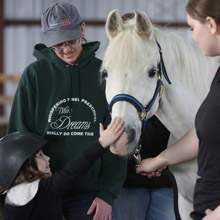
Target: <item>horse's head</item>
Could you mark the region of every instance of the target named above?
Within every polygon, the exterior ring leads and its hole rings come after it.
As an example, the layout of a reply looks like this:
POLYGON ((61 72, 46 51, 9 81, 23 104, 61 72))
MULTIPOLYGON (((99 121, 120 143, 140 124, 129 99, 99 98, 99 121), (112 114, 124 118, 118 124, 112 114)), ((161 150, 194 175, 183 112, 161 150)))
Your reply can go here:
POLYGON ((152 23, 148 17, 142 12, 136 10, 132 13, 120 17, 117 10, 114 10, 109 13, 106 24, 106 30, 109 42, 104 58, 102 68, 102 75, 106 80, 106 96, 112 112, 112 117, 118 116, 122 117, 124 124, 124 132, 120 139, 111 147, 111 152, 123 155, 128 155, 133 153, 138 145, 140 137, 142 124, 141 118, 145 120, 153 115, 157 111, 159 104, 158 93, 161 87, 159 78, 160 74, 160 55, 157 43, 154 36, 152 23), (148 110, 141 113, 137 113, 141 108, 147 106, 148 110))

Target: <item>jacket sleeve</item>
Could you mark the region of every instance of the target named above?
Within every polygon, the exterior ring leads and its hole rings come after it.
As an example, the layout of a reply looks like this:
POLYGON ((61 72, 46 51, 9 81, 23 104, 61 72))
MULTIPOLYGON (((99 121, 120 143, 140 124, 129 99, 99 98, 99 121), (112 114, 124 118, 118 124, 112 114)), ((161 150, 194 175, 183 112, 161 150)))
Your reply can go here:
POLYGON ((9 122, 8 127, 8 133, 10 133, 16 131, 31 131, 35 133, 36 133, 34 126, 35 110, 35 106, 36 92, 33 74, 28 67, 27 67, 22 76, 18 84, 18 85, 14 98, 11 110, 9 122))
MULTIPOLYGON (((107 148, 107 153, 104 154, 102 158, 102 162, 103 164, 101 170, 100 176, 101 182, 101 186, 100 191, 97 197, 98 197, 106 202, 111 205, 112 205, 113 201, 118 195, 123 185, 126 178, 127 172, 127 158, 116 155, 110 152, 109 148, 107 148)), ((110 115, 109 114, 107 120, 109 123, 110 119, 110 115)))
POLYGON ((53 192, 53 194, 59 194, 61 195, 72 188, 72 184, 87 172, 88 170, 94 163, 98 158, 106 152, 106 149, 102 147, 100 143, 97 141, 96 143, 92 145, 77 156, 74 160, 70 161, 66 167, 62 170, 58 172, 56 172, 50 177, 46 179, 41 179, 41 185, 43 185, 45 189, 49 190, 53 192))

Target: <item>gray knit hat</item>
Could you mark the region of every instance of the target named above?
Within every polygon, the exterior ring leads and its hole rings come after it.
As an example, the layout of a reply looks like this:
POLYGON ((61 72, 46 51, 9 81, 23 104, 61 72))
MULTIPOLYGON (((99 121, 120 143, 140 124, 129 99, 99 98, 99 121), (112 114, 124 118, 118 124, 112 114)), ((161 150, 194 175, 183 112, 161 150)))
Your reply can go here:
POLYGON ((58 44, 63 42, 72 40, 80 37, 82 33, 80 23, 81 25, 82 19, 76 7, 68 3, 61 2, 63 3, 56 3, 48 7, 43 13, 41 17, 41 26, 42 26, 41 30, 43 34, 43 40, 47 47, 51 47, 58 44))

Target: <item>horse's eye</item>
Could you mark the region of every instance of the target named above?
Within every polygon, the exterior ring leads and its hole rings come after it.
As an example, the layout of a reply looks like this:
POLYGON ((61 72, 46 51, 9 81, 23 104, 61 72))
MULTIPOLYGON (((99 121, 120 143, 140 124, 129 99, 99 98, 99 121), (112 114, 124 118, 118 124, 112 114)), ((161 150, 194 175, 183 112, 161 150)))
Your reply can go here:
POLYGON ((108 73, 107 70, 104 69, 102 72, 102 79, 104 79, 108 77, 108 73))
POLYGON ((151 78, 153 78, 157 72, 158 71, 154 68, 152 68, 152 69, 148 71, 148 76, 151 78))

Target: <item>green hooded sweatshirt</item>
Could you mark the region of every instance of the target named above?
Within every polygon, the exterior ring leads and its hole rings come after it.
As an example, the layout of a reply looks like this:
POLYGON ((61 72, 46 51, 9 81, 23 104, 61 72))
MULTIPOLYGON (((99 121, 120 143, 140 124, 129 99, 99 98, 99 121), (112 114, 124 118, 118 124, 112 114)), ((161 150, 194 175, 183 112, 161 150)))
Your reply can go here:
MULTIPOLYGON (((99 47, 100 42, 92 42, 83 45, 84 53, 77 61, 74 65, 69 65, 56 56, 53 51, 42 44, 37 44, 34 49, 34 55, 38 60, 27 66, 20 80, 14 99, 11 112, 8 129, 9 133, 16 131, 31 131, 41 136, 46 139, 48 143, 44 151, 50 158, 50 164, 53 172, 62 169, 67 163, 78 155, 82 151, 87 148, 99 138, 99 123, 101 122, 106 126, 110 122, 104 90, 104 86, 99 83, 99 72, 102 61, 95 57, 95 52, 99 47)), ((99 191, 98 197, 112 205, 113 200, 118 194, 125 180, 126 174, 127 161, 120 157, 111 153, 109 149, 89 170, 79 181, 73 184, 73 191, 99 191)))

